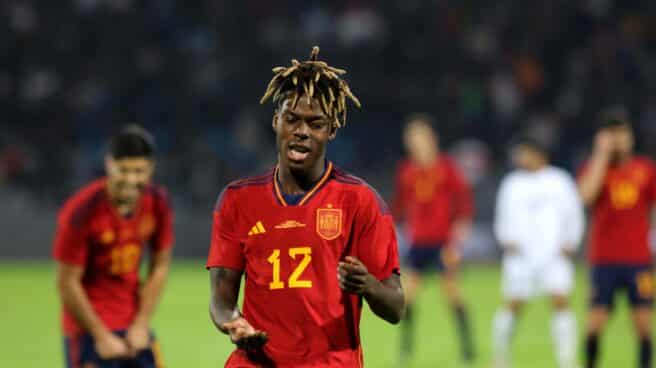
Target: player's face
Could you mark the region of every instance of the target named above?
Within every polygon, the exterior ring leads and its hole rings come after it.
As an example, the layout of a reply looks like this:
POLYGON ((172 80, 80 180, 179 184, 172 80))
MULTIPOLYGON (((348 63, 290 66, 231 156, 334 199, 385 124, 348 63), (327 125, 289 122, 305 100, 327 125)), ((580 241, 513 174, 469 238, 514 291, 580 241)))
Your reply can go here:
POLYGON ((414 122, 410 122, 406 127, 404 138, 406 150, 413 160, 421 164, 432 162, 435 158, 439 151, 438 139, 431 127, 423 123, 414 122))
POLYGON ((634 146, 634 136, 631 127, 628 125, 621 125, 610 129, 613 138, 614 148, 615 148, 614 153, 617 158, 622 158, 627 156, 631 154, 633 150, 634 146))
POLYGON ((520 144, 513 149, 512 155, 512 159, 515 166, 523 170, 534 170, 540 167, 540 166, 543 161, 543 157, 539 152, 532 148, 523 144, 520 144))
POLYGON ((154 169, 154 164, 151 159, 139 157, 115 159, 111 157, 107 157, 105 161, 108 184, 111 194, 114 200, 120 203, 132 203, 137 201, 143 190, 150 181, 152 177, 154 169))
POLYGON ((303 96, 299 99, 296 107, 292 108, 292 99, 287 99, 273 117, 273 128, 276 133, 280 164, 293 170, 297 170, 301 172, 308 172, 319 165, 323 165, 325 159, 327 143, 335 137, 336 131, 329 117, 324 113, 316 99, 309 99, 303 96))

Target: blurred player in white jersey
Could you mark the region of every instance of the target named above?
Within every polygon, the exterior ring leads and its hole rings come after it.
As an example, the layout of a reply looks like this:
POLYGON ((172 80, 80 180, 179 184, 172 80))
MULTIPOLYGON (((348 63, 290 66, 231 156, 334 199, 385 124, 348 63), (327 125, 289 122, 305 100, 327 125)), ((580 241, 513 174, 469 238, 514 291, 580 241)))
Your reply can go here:
POLYGON ((575 315, 570 311, 569 299, 574 283, 574 267, 571 259, 576 252, 582 239, 584 224, 583 208, 573 178, 564 171, 549 164, 548 151, 536 140, 524 136, 513 149, 513 160, 518 169, 508 174, 502 182, 497 199, 495 219, 495 233, 503 251, 502 289, 505 303, 496 314, 493 323, 493 339, 496 367, 510 366, 510 341, 513 334, 516 318, 524 303, 538 294, 545 294, 550 297, 553 308, 552 331, 557 360, 560 368, 571 368, 576 366, 576 346, 577 336, 575 315))

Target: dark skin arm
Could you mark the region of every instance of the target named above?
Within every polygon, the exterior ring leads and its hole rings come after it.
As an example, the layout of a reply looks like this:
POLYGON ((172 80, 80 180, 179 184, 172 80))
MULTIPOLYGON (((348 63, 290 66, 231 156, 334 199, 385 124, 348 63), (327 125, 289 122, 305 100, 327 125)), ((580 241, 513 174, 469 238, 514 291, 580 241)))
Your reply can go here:
POLYGON ((367 302, 374 313, 381 318, 393 324, 399 323, 403 316, 405 309, 405 299, 399 276, 394 275, 382 281, 377 280, 373 275, 369 273, 366 267, 361 261, 354 257, 348 256, 344 261, 339 263, 338 268, 338 277, 340 288, 344 291, 362 296, 367 302))
POLYGON ((267 337, 266 332, 255 330, 246 319, 241 316, 237 307, 242 271, 222 267, 210 268, 211 299, 210 300, 210 316, 213 322, 219 331, 230 336, 232 342, 236 344, 239 348, 247 350, 256 350, 261 348, 267 341, 267 337))

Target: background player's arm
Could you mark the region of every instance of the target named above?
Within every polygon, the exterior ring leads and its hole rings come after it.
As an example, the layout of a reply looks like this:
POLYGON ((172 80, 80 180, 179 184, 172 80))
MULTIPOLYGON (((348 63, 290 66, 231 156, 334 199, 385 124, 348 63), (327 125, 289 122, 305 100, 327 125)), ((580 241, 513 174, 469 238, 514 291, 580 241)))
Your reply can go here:
POLYGON ((496 204, 494 220, 494 233, 499 243, 503 250, 509 252, 517 250, 518 245, 515 240, 516 219, 513 217, 517 215, 522 216, 522 212, 513 207, 515 200, 513 197, 517 190, 513 188, 513 179, 508 175, 502 182, 496 198, 496 204))
POLYGON ((583 239, 585 224, 585 216, 582 203, 574 181, 569 177, 565 177, 564 190, 560 203, 562 207, 563 214, 562 218, 564 231, 563 236, 563 253, 570 257, 575 255, 583 239))
POLYGON ((267 336, 264 332, 255 330, 240 314, 237 305, 242 274, 242 271, 223 267, 212 267, 210 271, 211 297, 210 302, 210 316, 215 326, 222 332, 229 335, 232 341, 239 347, 248 350, 260 348, 267 340, 267 336))
POLYGON ((395 274, 384 280, 380 281, 375 278, 361 261, 354 257, 348 257, 345 258, 345 262, 340 262, 338 268, 338 279, 341 287, 344 291, 356 294, 362 296, 367 302, 374 313, 381 318, 393 324, 399 323, 403 315, 405 307, 405 299, 399 275, 395 274))
POLYGON ((124 341, 113 334, 103 323, 96 313, 87 296, 81 282, 84 271, 83 266, 70 264, 59 262, 57 272, 57 286, 62 302, 80 325, 94 337, 97 352, 103 358, 123 357, 129 354, 128 346, 124 341))
POLYGON ((471 230, 473 214, 474 210, 473 197, 471 189, 465 179, 455 166, 452 164, 450 176, 455 205, 454 219, 451 228, 449 236, 449 248, 459 247, 469 237, 471 230))
POLYGON ((150 262, 149 273, 140 292, 139 309, 135 319, 128 331, 127 336, 127 340, 135 351, 146 349, 150 343, 150 337, 149 326, 150 320, 159 301, 166 282, 169 271, 171 258, 171 249, 169 248, 153 252, 150 262))
POLYGON ((578 188, 585 206, 591 206, 597 199, 603 186, 605 176, 608 168, 612 153, 613 147, 612 137, 609 132, 602 130, 596 134, 592 156, 586 170, 580 178, 578 182, 578 188))

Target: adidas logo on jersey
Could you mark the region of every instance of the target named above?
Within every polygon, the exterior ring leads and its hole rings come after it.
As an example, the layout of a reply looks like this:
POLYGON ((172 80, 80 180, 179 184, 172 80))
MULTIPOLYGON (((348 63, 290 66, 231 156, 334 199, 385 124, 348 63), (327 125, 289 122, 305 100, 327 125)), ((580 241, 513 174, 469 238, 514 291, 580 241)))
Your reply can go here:
POLYGON ((257 222, 248 233, 248 236, 259 235, 257 234, 262 234, 266 233, 266 230, 263 225, 261 221, 257 221, 257 222))

